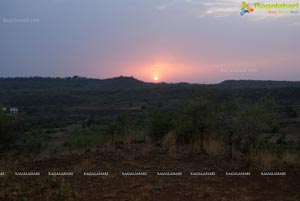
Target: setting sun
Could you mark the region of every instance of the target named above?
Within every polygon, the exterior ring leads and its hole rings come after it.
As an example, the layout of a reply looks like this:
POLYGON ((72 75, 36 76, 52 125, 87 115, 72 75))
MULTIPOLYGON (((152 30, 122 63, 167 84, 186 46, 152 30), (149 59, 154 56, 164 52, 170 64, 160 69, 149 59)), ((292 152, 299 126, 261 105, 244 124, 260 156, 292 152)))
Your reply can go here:
POLYGON ((154 76, 153 78, 155 82, 156 81, 158 80, 158 76, 154 76))

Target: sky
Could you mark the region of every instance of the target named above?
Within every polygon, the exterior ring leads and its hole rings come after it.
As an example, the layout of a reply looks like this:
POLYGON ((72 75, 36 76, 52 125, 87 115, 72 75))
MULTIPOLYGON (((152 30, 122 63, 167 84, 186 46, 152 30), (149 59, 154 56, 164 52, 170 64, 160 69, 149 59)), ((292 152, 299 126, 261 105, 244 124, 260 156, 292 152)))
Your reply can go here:
MULTIPOLYGON (((132 76, 143 81, 160 82, 216 83, 229 79, 282 80, 300 81, 300 14, 269 14, 267 10, 257 9, 242 16, 240 15, 242 0, 0 0, 0 77, 19 77, 30 76, 63 77, 75 75, 102 79, 119 76, 132 76)), ((253 7, 254 3, 299 3, 300 7, 300 0, 278 0, 260 1, 248 0, 249 5, 253 7)), ((300 9, 293 9, 299 13, 300 9)))

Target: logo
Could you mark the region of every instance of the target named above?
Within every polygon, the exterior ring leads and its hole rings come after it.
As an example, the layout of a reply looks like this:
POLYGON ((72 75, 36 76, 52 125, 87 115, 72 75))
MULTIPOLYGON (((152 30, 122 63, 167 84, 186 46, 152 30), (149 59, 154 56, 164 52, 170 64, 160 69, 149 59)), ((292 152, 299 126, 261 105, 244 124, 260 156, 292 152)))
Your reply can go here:
POLYGON ((253 12, 254 10, 254 8, 253 8, 248 4, 246 2, 242 2, 242 5, 240 15, 242 16, 247 13, 253 12))
POLYGON ((246 14, 254 11, 254 9, 256 10, 256 14, 261 15, 265 13, 268 14, 281 14, 279 15, 285 14, 290 15, 299 14, 299 4, 297 3, 257 3, 253 3, 253 7, 252 7, 244 1, 242 3, 240 14, 242 16, 246 14))

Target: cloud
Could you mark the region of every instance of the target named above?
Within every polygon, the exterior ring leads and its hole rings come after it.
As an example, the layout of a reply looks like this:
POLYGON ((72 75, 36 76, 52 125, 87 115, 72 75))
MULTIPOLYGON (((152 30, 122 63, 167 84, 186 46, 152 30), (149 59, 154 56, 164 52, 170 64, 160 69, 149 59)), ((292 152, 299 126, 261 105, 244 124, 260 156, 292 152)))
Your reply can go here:
POLYGON ((157 9, 160 10, 164 10, 168 9, 181 7, 186 6, 198 6, 196 5, 200 6, 202 3, 202 1, 196 0, 169 0, 157 6, 157 9))
POLYGON ((179 0, 170 0, 166 2, 164 2, 164 3, 157 6, 157 9, 160 10, 165 10, 173 7, 174 6, 178 5, 181 1, 179 0))

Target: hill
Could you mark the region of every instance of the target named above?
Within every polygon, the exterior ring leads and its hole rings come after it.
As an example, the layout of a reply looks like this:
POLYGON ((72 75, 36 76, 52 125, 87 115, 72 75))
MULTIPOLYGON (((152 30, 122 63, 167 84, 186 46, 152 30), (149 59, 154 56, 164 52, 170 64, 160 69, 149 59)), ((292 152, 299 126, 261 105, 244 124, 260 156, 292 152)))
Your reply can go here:
POLYGON ((255 80, 227 80, 220 83, 219 86, 225 87, 238 88, 273 88, 292 87, 300 87, 300 82, 298 81, 273 81, 255 80))
POLYGON ((0 90, 26 90, 53 89, 57 88, 62 89, 98 89, 105 90, 120 89, 135 88, 145 86, 150 84, 131 77, 126 77, 122 76, 113 78, 105 79, 95 79, 76 76, 71 77, 61 78, 36 77, 6 78, 0 78, 0 90))
POLYGON ((108 110, 122 111, 125 108, 147 108, 147 109, 160 107, 170 110, 175 110, 178 102, 201 94, 204 96, 212 96, 219 101, 228 100, 235 96, 250 100, 257 100, 262 97, 267 97, 275 101, 278 105, 285 106, 295 105, 297 107, 300 97, 300 82, 276 81, 229 80, 218 84, 205 85, 201 84, 177 83, 172 84, 168 83, 149 83, 141 81, 133 77, 126 77, 122 76, 108 79, 94 79, 75 76, 64 78, 46 78, 40 77, 18 78, 0 78, 0 103, 7 107, 18 107, 27 120, 29 119, 33 124, 58 126, 57 124, 65 122, 69 125, 76 122, 86 119, 92 114, 102 113, 108 110))

